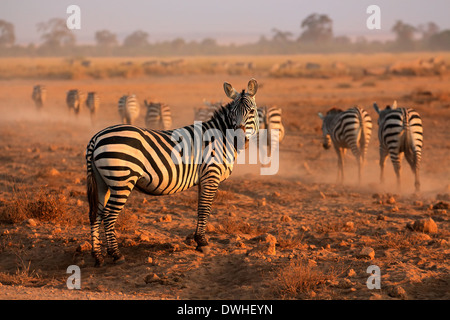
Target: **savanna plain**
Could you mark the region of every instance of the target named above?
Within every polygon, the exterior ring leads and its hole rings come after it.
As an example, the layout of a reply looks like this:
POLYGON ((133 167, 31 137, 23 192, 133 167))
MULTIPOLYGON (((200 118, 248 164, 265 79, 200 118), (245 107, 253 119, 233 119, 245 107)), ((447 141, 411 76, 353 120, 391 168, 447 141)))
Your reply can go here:
POLYGON ((1 58, 0 65, 0 299, 359 299, 450 299, 449 241, 450 165, 450 55, 446 53, 415 53, 411 54, 343 54, 291 56, 163 58, 101 58, 83 59, 47 58, 1 58), (95 268, 90 252, 90 234, 86 188, 85 148, 91 137, 102 128, 121 122, 116 105, 123 94, 136 94, 141 104, 141 115, 135 124, 144 127, 144 99, 165 102, 171 107, 174 128, 194 123, 194 108, 203 106, 203 100, 228 102, 222 87, 224 80, 242 90, 252 76, 259 82, 256 105, 281 106, 286 135, 279 148, 279 171, 274 175, 261 175, 260 164, 239 164, 228 180, 222 183, 214 201, 207 229, 211 250, 206 254, 196 251, 192 236, 196 226, 197 187, 171 196, 153 197, 134 191, 117 221, 118 245, 127 260, 118 266, 108 259, 103 267, 95 268), (395 101, 401 106, 413 107, 422 115, 424 130, 424 145, 421 168, 422 191, 415 192, 413 174, 404 160, 401 190, 397 189, 394 172, 389 158, 385 170, 386 180, 383 185, 379 183, 378 116, 372 107, 374 102, 383 107, 395 101), (337 156, 333 149, 323 150, 320 112, 324 113, 332 107, 346 109, 356 105, 365 108, 372 117, 373 130, 361 184, 358 184, 356 161, 349 151, 346 158, 344 184, 337 184, 337 156), (64 100, 69 89, 98 92, 101 107, 93 120, 84 104, 78 117, 69 111, 64 100), (47 100, 41 111, 36 108, 31 98, 32 88, 37 83, 47 86, 47 100), (78 265, 81 271, 81 290, 68 290, 67 282, 69 265, 78 265), (381 273, 380 289, 369 289, 367 267, 377 265, 381 273))

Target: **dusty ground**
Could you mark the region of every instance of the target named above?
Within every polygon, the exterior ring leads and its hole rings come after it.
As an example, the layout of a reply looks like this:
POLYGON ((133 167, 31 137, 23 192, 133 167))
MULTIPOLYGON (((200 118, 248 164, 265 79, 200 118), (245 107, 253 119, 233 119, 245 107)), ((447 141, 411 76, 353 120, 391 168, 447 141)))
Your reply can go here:
MULTIPOLYGON (((282 107, 287 135, 281 146, 279 173, 273 176, 261 176, 258 165, 241 165, 220 187, 209 222, 208 235, 212 248, 208 255, 196 252, 189 237, 195 229, 197 189, 166 197, 149 197, 134 191, 118 223, 118 240, 127 262, 116 266, 109 259, 104 267, 95 268, 86 243, 90 240, 85 189, 85 147, 91 136, 101 128, 119 121, 116 104, 123 93, 135 93, 141 101, 148 98, 164 101, 172 107, 175 127, 190 123, 193 119, 193 108, 200 105, 203 99, 227 101, 221 85, 226 80, 238 88, 246 86, 250 75, 184 75, 133 79, 44 81, 48 89, 48 103, 40 113, 31 102, 31 89, 37 80, 2 80, 0 86, 0 207, 4 220, 0 225, 0 299, 450 299, 450 277, 449 250, 450 136, 447 125, 450 118, 450 76, 404 77, 343 77, 326 79, 274 78, 264 75, 254 75, 261 85, 256 98, 258 105, 275 104, 282 107), (413 176, 404 162, 402 193, 395 189, 392 165, 388 162, 386 185, 379 185, 378 150, 376 115, 371 106, 375 100, 381 105, 390 104, 396 98, 400 105, 414 106, 423 116, 425 136, 421 176, 422 193, 413 193, 413 176), (332 106, 347 108, 357 104, 365 106, 374 120, 374 133, 371 141, 362 186, 357 185, 354 159, 347 155, 345 185, 336 185, 336 154, 322 149, 319 111, 324 112, 332 106), (85 108, 78 117, 68 114, 65 104, 65 92, 73 88, 97 91, 101 97, 101 115, 93 125, 85 108), (6 213, 19 215, 16 211, 38 205, 46 199, 60 217, 25 217, 13 223, 4 219, 6 213), (81 290, 67 290, 68 265, 81 266, 81 290), (406 225, 430 217, 436 222, 438 232, 430 233, 410 230, 406 225), (379 266, 381 273, 381 289, 368 290, 366 284, 369 275, 365 270, 371 265, 379 266), (360 255, 365 247, 373 248, 374 257, 360 255)), ((144 125, 142 116, 137 125, 144 125)))

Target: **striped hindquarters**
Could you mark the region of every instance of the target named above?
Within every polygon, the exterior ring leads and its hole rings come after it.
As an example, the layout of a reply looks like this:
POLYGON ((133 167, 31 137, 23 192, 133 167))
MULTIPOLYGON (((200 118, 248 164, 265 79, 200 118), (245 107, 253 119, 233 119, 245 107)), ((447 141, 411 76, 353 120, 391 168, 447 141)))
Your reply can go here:
POLYGON ((100 101, 100 99, 97 93, 95 92, 89 92, 87 96, 87 98, 85 102, 86 103, 86 107, 90 110, 91 114, 95 114, 99 107, 100 101))
POLYGON ((335 146, 341 148, 350 148, 355 156, 360 156, 364 159, 370 139, 372 130, 372 121, 370 115, 363 109, 359 107, 354 107, 345 111, 338 113, 331 122, 331 130, 330 132, 331 138, 335 146))
POLYGON ((416 160, 417 164, 420 162, 423 140, 423 130, 421 117, 415 109, 407 108, 398 108, 386 110, 384 112, 388 111, 380 121, 379 126, 379 134, 380 146, 389 152, 394 157, 398 158, 399 154, 403 152, 407 154, 414 154, 418 159, 416 160))
POLYGON ((172 118, 170 108, 167 104, 150 102, 150 103, 145 102, 147 109, 145 119, 146 127, 149 129, 157 129, 168 130, 172 128, 172 118))
POLYGON ((33 88, 32 98, 38 108, 42 107, 45 102, 46 98, 47 91, 45 86, 41 85, 35 85, 33 88))
POLYGON ((127 95, 122 96, 119 100, 118 107, 119 114, 124 124, 131 124, 136 120, 139 115, 140 109, 139 103, 135 95, 133 95, 135 94, 127 96, 127 95))
POLYGON ((75 89, 67 92, 66 100, 67 106, 69 107, 69 111, 71 109, 73 109, 76 114, 78 114, 80 110, 83 94, 81 91, 75 89))
POLYGON ((281 108, 274 106, 270 106, 272 107, 267 108, 266 114, 267 122, 267 128, 270 130, 275 129, 279 130, 279 140, 277 141, 281 142, 282 141, 284 137, 285 131, 284 127, 282 123, 282 112, 281 108))

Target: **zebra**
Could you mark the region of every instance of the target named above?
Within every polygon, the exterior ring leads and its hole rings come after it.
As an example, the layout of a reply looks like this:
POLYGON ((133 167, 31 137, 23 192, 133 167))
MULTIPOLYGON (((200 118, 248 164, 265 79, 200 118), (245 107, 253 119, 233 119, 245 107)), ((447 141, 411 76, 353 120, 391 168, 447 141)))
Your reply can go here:
POLYGON ((266 134, 267 138, 268 156, 272 155, 271 154, 271 148, 272 144, 271 139, 274 138, 278 140, 277 142, 280 143, 284 138, 285 134, 285 130, 284 126, 282 122, 282 109, 276 106, 263 106, 258 108, 258 115, 259 117, 260 129, 267 129, 266 134), (278 136, 274 136, 272 132, 273 128, 274 129, 278 130, 278 136))
POLYGON ((323 147, 329 150, 332 141, 338 157, 338 174, 337 179, 338 183, 343 183, 344 179, 344 160, 346 149, 350 149, 356 158, 358 165, 358 181, 361 183, 362 168, 364 164, 367 151, 372 132, 372 120, 369 114, 363 108, 356 106, 343 111, 342 109, 334 108, 330 109, 325 116, 321 113, 318 114, 322 120, 323 142, 323 147))
POLYGON ((124 95, 119 99, 118 106, 119 114, 121 118, 123 124, 132 124, 136 119, 139 115, 140 111, 140 106, 138 101, 136 97, 137 96, 133 94, 131 95, 124 95))
POLYGON ((397 186, 400 190, 401 184, 400 178, 401 172, 401 162, 404 155, 415 176, 415 188, 416 192, 420 192, 420 180, 419 173, 423 142, 423 131, 422 120, 418 112, 411 108, 398 108, 395 100, 392 107, 388 105, 384 110, 380 110, 376 103, 372 104, 379 117, 378 121, 379 129, 378 134, 380 145, 380 182, 384 183, 384 168, 386 159, 389 153, 397 179, 397 186))
POLYGON ((112 256, 115 263, 124 262, 124 257, 119 251, 114 229, 114 225, 118 216, 135 186, 142 192, 152 195, 166 195, 180 192, 196 185, 199 187, 197 225, 194 238, 197 244, 196 250, 207 253, 208 243, 205 234, 205 230, 213 199, 220 183, 229 177, 238 151, 244 148, 239 142, 245 142, 246 147, 249 139, 258 132, 259 126, 255 96, 258 86, 256 79, 251 79, 247 86, 247 91, 238 92, 228 83, 224 82, 224 91, 232 101, 214 113, 213 118, 206 122, 199 123, 174 130, 149 130, 130 125, 117 125, 106 128, 94 135, 88 144, 86 151, 87 171, 87 191, 89 206, 89 216, 91 229, 92 251, 96 266, 102 265, 104 261, 101 252, 99 236, 100 225, 103 221, 107 244, 107 253, 112 256), (176 132, 185 132, 182 141, 192 142, 200 135, 207 134, 210 130, 222 133, 222 137, 208 140, 201 144, 194 142, 194 154, 190 159, 195 159, 194 163, 175 162, 172 154, 177 154, 177 145, 173 136, 176 132), (244 132, 244 136, 238 136, 237 147, 235 138, 225 134, 228 130, 244 132), (212 154, 221 150, 224 151, 221 158, 213 158, 212 154), (203 156, 206 161, 197 161, 203 156))
POLYGON ((147 102, 147 100, 144 100, 145 105, 147 108, 145 119, 146 128, 151 129, 158 129, 167 130, 172 127, 172 119, 170 107, 166 104, 157 102, 147 102))
POLYGON ((32 100, 34 101, 37 108, 40 109, 42 108, 45 102, 47 93, 46 87, 43 85, 35 85, 33 88, 32 96, 32 100))
POLYGON ((100 99, 97 93, 95 92, 88 92, 87 97, 85 102, 86 106, 90 112, 91 118, 92 121, 94 117, 99 108, 100 103, 100 99))
POLYGON ((216 110, 220 109, 222 106, 222 101, 212 103, 206 100, 203 100, 204 106, 197 108, 194 109, 194 121, 200 121, 205 122, 211 119, 214 114, 216 110))
POLYGON ((73 108, 75 114, 78 115, 80 111, 80 109, 84 95, 82 91, 75 89, 74 89, 67 91, 66 102, 69 109, 69 113, 73 108))

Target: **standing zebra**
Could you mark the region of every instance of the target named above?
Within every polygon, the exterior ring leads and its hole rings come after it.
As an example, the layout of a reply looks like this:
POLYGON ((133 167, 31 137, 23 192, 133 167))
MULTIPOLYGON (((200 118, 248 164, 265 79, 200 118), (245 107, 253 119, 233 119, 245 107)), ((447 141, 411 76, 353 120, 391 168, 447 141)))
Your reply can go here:
POLYGON ((81 107, 84 95, 80 90, 74 89, 73 90, 69 90, 67 93, 66 100, 67 105, 69 109, 69 113, 73 108, 75 114, 78 115, 81 107))
POLYGON ((145 119, 146 129, 154 129, 169 130, 172 126, 172 118, 170 108, 167 104, 159 103, 152 102, 148 103, 147 100, 144 100, 145 105, 147 108, 145 119))
POLYGON ((120 98, 118 104, 118 109, 120 117, 121 117, 122 123, 127 124, 132 124, 134 121, 139 115, 140 110, 140 106, 138 101, 136 97, 137 96, 133 94, 131 95, 125 95, 120 98))
POLYGON ((100 103, 100 99, 97 93, 95 92, 88 92, 86 101, 85 102, 86 106, 90 112, 91 120, 93 121, 97 111, 98 111, 100 103))
POLYGON ((227 134, 228 130, 245 132, 245 142, 259 130, 255 96, 258 86, 256 80, 252 79, 248 82, 247 91, 238 92, 228 83, 224 83, 225 94, 233 101, 216 112, 211 120, 179 129, 166 131, 148 130, 129 125, 118 125, 106 128, 95 135, 90 141, 86 149, 87 171, 87 189, 92 241, 92 254, 98 266, 103 263, 99 238, 99 228, 103 220, 107 244, 107 253, 112 256, 115 262, 123 262, 124 258, 119 251, 114 226, 118 215, 124 206, 133 188, 137 187, 140 191, 152 195, 167 195, 183 191, 195 185, 199 185, 198 210, 198 220, 194 238, 197 244, 197 250, 203 251, 208 244, 205 234, 207 219, 210 213, 212 202, 220 182, 226 179, 231 174, 238 150, 243 149, 244 135, 238 136, 238 147, 234 138, 227 134), (178 132, 183 132, 182 139, 194 151, 190 158, 184 151, 182 156, 177 148, 179 145, 174 137, 178 132), (222 137, 207 140, 204 139, 211 131, 221 133, 222 137), (203 143, 195 143, 199 135, 203 138, 203 143), (219 158, 212 155, 224 151, 219 158), (181 157, 187 157, 187 161, 181 161, 181 157))
POLYGON ((33 101, 34 101, 37 108, 40 109, 42 108, 44 103, 45 103, 47 92, 46 87, 43 85, 35 85, 33 88, 32 97, 33 101))
POLYGON ((330 109, 324 117, 322 113, 319 113, 319 117, 323 120, 322 126, 323 136, 323 147, 329 150, 332 141, 338 156, 338 175, 337 179, 338 183, 343 183, 344 179, 344 158, 346 149, 350 149, 356 158, 358 165, 358 175, 359 183, 361 183, 361 174, 365 159, 372 131, 372 121, 370 116, 365 110, 360 107, 354 107, 345 111, 335 108, 330 109))
POLYGON ((267 142, 268 152, 268 156, 272 155, 271 154, 272 138, 277 139, 278 144, 277 142, 276 146, 278 146, 280 142, 284 139, 285 131, 284 126, 282 123, 282 115, 281 117, 282 111, 280 107, 274 106, 266 107, 268 106, 258 107, 258 113, 260 125, 260 129, 266 129, 267 142), (272 130, 278 130, 278 135, 274 135, 274 131, 273 133, 272 130))
POLYGON ((384 167, 386 159, 389 153, 397 179, 397 185, 400 190, 401 184, 400 180, 401 168, 401 162, 404 155, 412 170, 415 175, 415 188, 418 193, 420 190, 420 184, 419 173, 423 141, 423 130, 421 117, 418 112, 411 108, 397 108, 397 103, 395 100, 392 106, 387 106, 384 110, 380 110, 375 102, 373 107, 379 115, 378 123, 379 127, 378 133, 380 144, 380 181, 384 183, 384 167))

